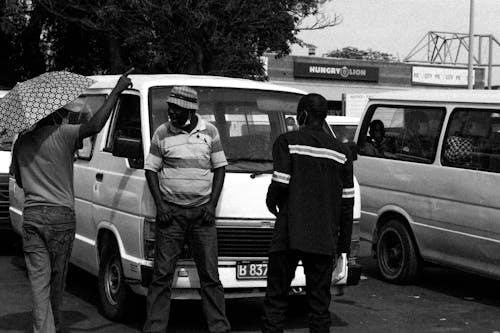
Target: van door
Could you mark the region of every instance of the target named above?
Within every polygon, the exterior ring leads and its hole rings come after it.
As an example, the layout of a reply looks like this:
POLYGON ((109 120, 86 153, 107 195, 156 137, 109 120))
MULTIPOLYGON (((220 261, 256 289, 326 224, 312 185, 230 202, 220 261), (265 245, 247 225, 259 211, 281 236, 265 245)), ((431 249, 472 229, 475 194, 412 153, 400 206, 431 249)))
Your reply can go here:
POLYGON ((443 167, 436 171, 435 177, 440 200, 436 200, 433 208, 436 227, 432 238, 425 241, 439 243, 435 256, 458 267, 483 273, 489 275, 500 276, 500 210, 500 204, 496 194, 500 184, 500 109, 480 109, 471 107, 465 108, 461 107, 453 110, 450 116, 440 156, 443 167))
POLYGON ((436 186, 440 179, 433 178, 441 167, 435 162, 440 134, 446 111, 444 107, 388 105, 372 105, 365 115, 358 138, 359 157, 354 166, 356 175, 361 188, 362 215, 361 236, 371 241, 374 235, 380 212, 387 211, 396 212, 410 223, 422 255, 427 257, 436 252, 436 245, 426 242, 435 231, 425 226, 435 224, 434 198, 440 195, 436 186))
MULTIPOLYGON (((75 205, 76 227, 75 242, 74 240, 71 262, 88 271, 95 273, 97 264, 95 252, 95 229, 92 218, 92 210, 94 169, 96 161, 93 157, 98 135, 84 139, 81 144, 81 148, 77 151, 74 166, 74 185, 75 205)), ((75 114, 71 114, 69 118, 69 123, 85 123, 97 112, 104 102, 106 98, 106 91, 99 91, 91 95, 84 95, 79 97, 83 102, 82 112, 75 114)))
POLYGON ((92 202, 93 208, 92 217, 94 230, 90 238, 97 241, 97 229, 99 225, 113 234, 113 238, 107 241, 115 242, 113 251, 118 251, 123 260, 123 270, 126 277, 131 278, 138 277, 140 271, 138 263, 142 255, 141 245, 143 202, 142 198, 147 188, 145 180, 143 167, 144 161, 142 152, 140 158, 130 159, 114 156, 114 152, 119 149, 117 141, 118 137, 126 137, 131 141, 135 140, 140 141, 142 151, 142 139, 140 101, 139 93, 127 92, 121 94, 115 111, 110 120, 109 132, 103 132, 102 146, 93 153, 95 162, 92 172, 92 202))

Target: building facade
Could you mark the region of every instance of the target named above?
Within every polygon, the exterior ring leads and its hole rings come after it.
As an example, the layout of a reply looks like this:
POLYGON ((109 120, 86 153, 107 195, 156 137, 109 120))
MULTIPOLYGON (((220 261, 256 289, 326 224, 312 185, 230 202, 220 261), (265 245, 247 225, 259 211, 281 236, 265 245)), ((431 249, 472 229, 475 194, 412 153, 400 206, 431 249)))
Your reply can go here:
MULTIPOLYGON (((399 62, 387 62, 308 56, 289 56, 277 59, 274 54, 266 54, 263 60, 269 81, 275 83, 300 89, 309 92, 319 93, 327 98, 331 114, 345 114, 346 102, 350 97, 354 101, 363 95, 396 90, 404 90, 416 88, 431 88, 448 89, 467 88, 467 68, 462 67, 440 66, 421 64, 415 64, 399 62)), ((483 68, 474 68, 474 89, 484 89, 485 83, 485 73, 483 68)))

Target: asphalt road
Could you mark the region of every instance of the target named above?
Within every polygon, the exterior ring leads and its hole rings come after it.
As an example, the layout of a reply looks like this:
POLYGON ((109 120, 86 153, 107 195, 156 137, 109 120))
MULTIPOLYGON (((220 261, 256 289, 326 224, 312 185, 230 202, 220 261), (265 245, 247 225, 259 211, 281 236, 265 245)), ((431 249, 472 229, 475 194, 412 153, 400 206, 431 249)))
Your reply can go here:
MULTIPOLYGON (((415 286, 397 286, 383 282, 377 272, 374 260, 368 256, 367 246, 364 245, 361 262, 364 266, 364 277, 358 286, 348 288, 343 296, 334 298, 331 304, 333 332, 500 332, 500 282, 440 267, 430 267, 425 270, 422 280, 415 286)), ((112 323, 99 312, 97 297, 97 279, 72 266, 69 273, 63 314, 68 332, 139 332, 144 320, 144 298, 139 298, 135 307, 135 315, 130 317, 127 323, 112 323)), ((30 332, 31 306, 29 287, 19 246, 11 240, 16 238, 10 235, 0 235, 0 332, 30 332)), ((234 332, 259 332, 262 299, 227 300, 227 311, 234 332)), ((170 328, 169 332, 206 332, 201 308, 198 301, 175 301, 172 307, 170 328)), ((287 319, 287 332, 307 332, 307 310, 303 297, 293 297, 287 319)))

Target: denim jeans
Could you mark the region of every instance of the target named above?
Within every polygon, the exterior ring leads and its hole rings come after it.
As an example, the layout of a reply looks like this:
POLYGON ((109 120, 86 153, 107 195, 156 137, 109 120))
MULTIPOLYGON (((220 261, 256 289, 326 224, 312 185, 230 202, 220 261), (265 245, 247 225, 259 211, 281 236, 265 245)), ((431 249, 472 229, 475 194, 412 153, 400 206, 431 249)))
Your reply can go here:
POLYGON ((331 298, 330 289, 334 263, 333 257, 325 255, 315 254, 289 250, 290 251, 272 252, 269 255, 268 272, 266 296, 264 302, 264 307, 262 325, 262 332, 267 333, 283 333, 285 314, 288 304, 288 295, 291 282, 293 278, 299 260, 302 260, 304 271, 306 278, 306 295, 309 311, 309 327, 311 333, 325 333, 330 332, 331 320, 329 309, 331 298))
POLYGON ((31 286, 33 305, 33 333, 50 333, 58 331, 61 322, 60 311, 69 259, 75 235, 75 218, 74 211, 68 207, 54 206, 35 206, 24 209, 23 234, 23 250, 31 286))
POLYGON ((187 240, 190 247, 197 269, 200 280, 202 305, 209 332, 230 332, 230 325, 225 314, 225 304, 223 287, 219 279, 218 268, 217 234, 214 220, 207 221, 205 213, 205 205, 193 208, 185 208, 171 205, 171 220, 165 225, 156 225, 155 259, 154 263, 152 281, 149 287, 147 299, 147 316, 143 332, 166 332, 168 324, 171 300, 171 288, 178 259, 187 240))

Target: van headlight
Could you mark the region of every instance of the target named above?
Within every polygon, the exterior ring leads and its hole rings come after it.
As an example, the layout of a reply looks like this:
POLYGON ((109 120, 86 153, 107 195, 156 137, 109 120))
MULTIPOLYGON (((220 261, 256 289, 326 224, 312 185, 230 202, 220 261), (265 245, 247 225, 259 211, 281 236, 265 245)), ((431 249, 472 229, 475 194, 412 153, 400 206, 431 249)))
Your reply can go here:
POLYGON ((146 218, 144 219, 143 230, 143 240, 144 252, 144 256, 146 260, 153 260, 155 255, 155 220, 150 218, 146 218))

